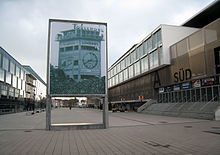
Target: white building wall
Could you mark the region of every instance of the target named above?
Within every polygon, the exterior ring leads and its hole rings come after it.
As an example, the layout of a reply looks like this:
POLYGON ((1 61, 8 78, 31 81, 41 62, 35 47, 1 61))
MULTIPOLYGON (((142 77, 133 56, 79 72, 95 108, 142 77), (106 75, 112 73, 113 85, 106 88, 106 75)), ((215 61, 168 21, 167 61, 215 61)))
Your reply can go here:
POLYGON ((36 94, 35 99, 38 100, 42 99, 42 98, 46 97, 46 87, 41 81, 37 80, 36 83, 36 94))

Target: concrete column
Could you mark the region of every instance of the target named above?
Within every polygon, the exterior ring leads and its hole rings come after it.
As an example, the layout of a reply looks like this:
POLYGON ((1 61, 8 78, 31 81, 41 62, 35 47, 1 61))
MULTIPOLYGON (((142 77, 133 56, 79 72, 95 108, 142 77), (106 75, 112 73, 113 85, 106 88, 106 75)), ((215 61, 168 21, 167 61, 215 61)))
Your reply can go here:
POLYGON ((46 130, 50 130, 51 122, 51 97, 49 96, 47 96, 46 103, 46 130))
POLYGON ((109 120, 108 105, 108 98, 106 97, 102 99, 103 107, 103 121, 104 127, 105 129, 109 127, 109 120))

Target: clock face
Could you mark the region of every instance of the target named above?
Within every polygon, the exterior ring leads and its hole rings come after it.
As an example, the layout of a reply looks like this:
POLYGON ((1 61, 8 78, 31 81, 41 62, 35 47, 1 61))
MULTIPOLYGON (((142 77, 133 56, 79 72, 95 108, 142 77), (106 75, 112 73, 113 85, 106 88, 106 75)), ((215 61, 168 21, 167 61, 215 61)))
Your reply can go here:
POLYGON ((94 69, 92 68, 96 67, 97 63, 98 65, 98 60, 97 56, 93 53, 90 52, 90 53, 85 54, 83 57, 83 63, 85 67, 89 69, 94 69))

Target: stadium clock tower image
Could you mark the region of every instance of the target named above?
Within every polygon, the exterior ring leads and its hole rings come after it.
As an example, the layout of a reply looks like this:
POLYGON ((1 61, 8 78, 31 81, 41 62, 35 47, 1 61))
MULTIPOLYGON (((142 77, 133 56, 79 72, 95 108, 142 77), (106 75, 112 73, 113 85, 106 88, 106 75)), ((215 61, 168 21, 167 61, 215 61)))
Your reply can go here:
POLYGON ((62 70, 63 70, 65 75, 70 78, 78 82, 83 80, 90 79, 97 77, 97 78, 101 78, 101 43, 103 40, 103 36, 102 31, 98 28, 96 28, 90 27, 85 24, 73 24, 73 29, 68 30, 60 32, 56 37, 56 41, 60 42, 59 43, 58 67, 58 68, 62 70))

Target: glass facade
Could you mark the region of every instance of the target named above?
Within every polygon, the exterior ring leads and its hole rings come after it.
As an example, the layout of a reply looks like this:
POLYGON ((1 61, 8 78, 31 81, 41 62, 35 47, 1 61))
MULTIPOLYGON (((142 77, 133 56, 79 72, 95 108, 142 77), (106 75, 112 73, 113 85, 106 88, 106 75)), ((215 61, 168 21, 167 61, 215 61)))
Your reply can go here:
POLYGON ((0 68, 0 81, 4 82, 5 71, 4 70, 0 68))
POLYGON ((161 28, 147 38, 143 43, 139 44, 139 46, 128 52, 128 55, 121 59, 118 63, 118 64, 113 67, 109 70, 109 75, 108 79, 110 82, 109 87, 113 86, 119 83, 129 79, 140 74, 150 70, 163 64, 163 58, 164 60, 163 54, 162 45, 161 28))
POLYGON ((16 67, 16 76, 19 77, 20 77, 20 69, 17 65, 16 67))
POLYGON ((140 74, 140 61, 139 61, 135 63, 134 66, 134 72, 135 76, 140 74))
POLYGON ((17 78, 14 74, 13 79, 12 86, 15 88, 17 88, 17 78))
POLYGON ((133 63, 136 59, 136 51, 133 51, 131 54, 131 63, 133 63))
POLYGON ((2 65, 2 54, 0 54, 0 68, 2 65))
POLYGON ((6 72, 6 83, 10 84, 11 85, 12 78, 10 77, 12 77, 10 73, 6 72))
POLYGON ((130 56, 129 54, 126 58, 126 67, 130 65, 131 61, 130 63, 130 56))
POLYGON ((129 68, 129 78, 132 78, 134 75, 134 69, 132 64, 129 68))
POLYGON ((122 83, 124 79, 123 78, 123 72, 120 72, 119 75, 119 84, 121 81, 122 83))
POLYGON ((3 70, 4 68, 7 72, 9 67, 9 62, 8 57, 7 59, 4 55, 3 57, 3 70))
POLYGON ((12 62, 10 62, 10 74, 11 72, 14 76, 15 74, 15 64, 12 62))
POLYGON ((148 56, 144 57, 141 61, 141 65, 142 73, 146 71, 148 71, 148 56))
POLYGON ((158 66, 159 65, 158 54, 158 50, 156 50, 151 53, 150 54, 150 69, 152 69, 158 66))
POLYGON ((152 51, 152 37, 150 37, 145 41, 144 45, 145 44, 144 48, 145 47, 144 51, 145 49, 145 53, 148 53, 151 49, 152 51))

